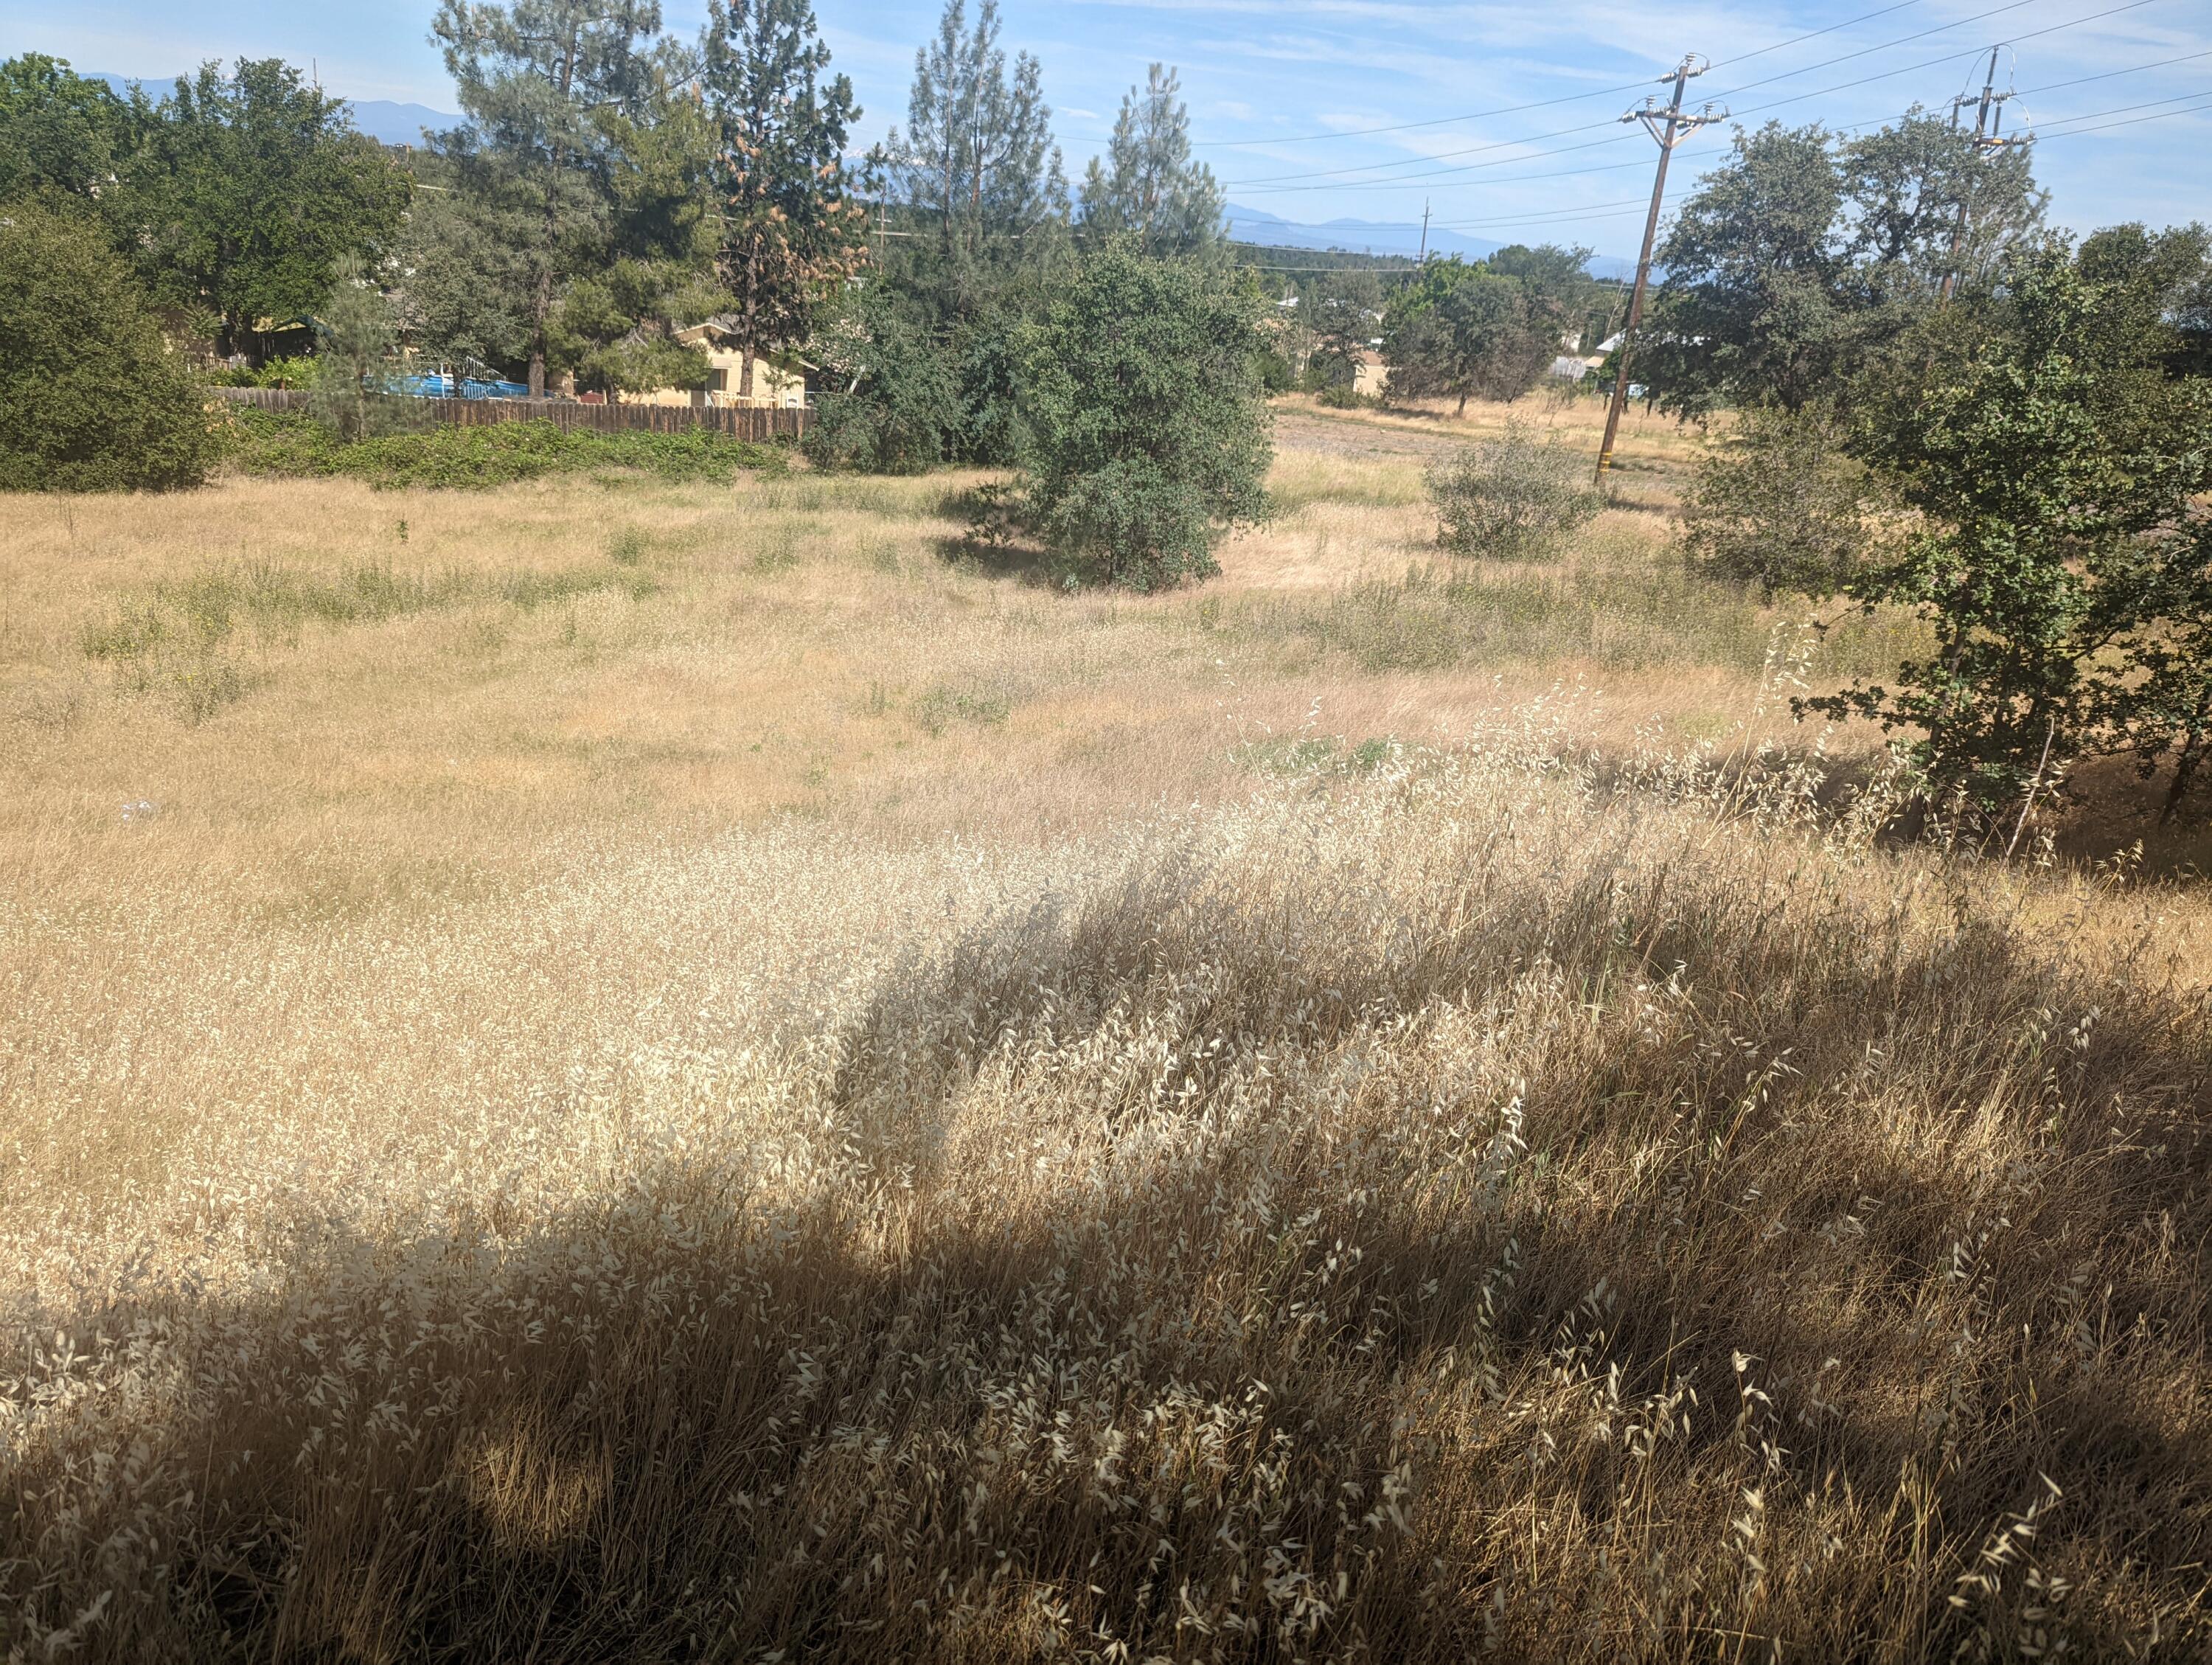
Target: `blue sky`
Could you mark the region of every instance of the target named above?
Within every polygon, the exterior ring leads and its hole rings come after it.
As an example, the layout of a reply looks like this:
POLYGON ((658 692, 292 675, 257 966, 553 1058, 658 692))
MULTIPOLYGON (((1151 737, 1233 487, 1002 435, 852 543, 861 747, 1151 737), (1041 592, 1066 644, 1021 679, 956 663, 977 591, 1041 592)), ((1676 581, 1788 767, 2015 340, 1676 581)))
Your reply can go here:
MULTIPOLYGON (((2212 4, 2197 0, 1813 0, 1784 5, 1703 0, 1657 8, 1614 0, 1511 0, 1483 4, 1365 0, 1002 0, 1006 43, 1037 54, 1073 178, 1104 137, 1122 91, 1156 58, 1179 65, 1197 139, 1235 202, 1297 221, 1419 219, 1425 198, 1438 222, 1486 238, 1586 243, 1606 253, 1633 252, 1652 157, 1650 140, 1613 119, 1686 50, 1714 61, 1693 90, 1750 118, 1875 125, 1916 100, 1938 106, 1981 77, 1972 53, 2006 41, 1998 82, 2019 89, 2006 125, 2027 117, 2041 134, 2037 170, 2053 193, 2053 219, 2078 229, 2136 217, 2160 224, 2212 216, 2212 4)), ((81 70, 164 78, 199 58, 251 53, 314 63, 325 85, 344 94, 453 108, 452 91, 426 35, 430 4, 297 1, 0 0, 0 53, 37 49, 68 58, 81 70)), ((939 0, 816 0, 823 30, 866 107, 861 136, 871 140, 902 116, 915 48, 934 26, 939 0)), ((1683 184, 1727 149, 1725 129, 1698 135, 1677 158, 1683 184)), ((704 0, 665 0, 667 24, 689 33, 704 19, 704 0)))

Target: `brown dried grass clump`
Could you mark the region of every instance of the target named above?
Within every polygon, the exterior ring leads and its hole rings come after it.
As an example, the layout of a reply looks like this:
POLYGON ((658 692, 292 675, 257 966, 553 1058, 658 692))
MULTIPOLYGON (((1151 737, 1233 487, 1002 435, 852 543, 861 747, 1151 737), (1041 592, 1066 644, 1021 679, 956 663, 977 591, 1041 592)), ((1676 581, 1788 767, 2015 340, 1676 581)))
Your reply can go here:
POLYGON ((326 1066, 214 1079, 154 1182, 120 1203, 49 1144, 17 1164, 52 1193, 10 1206, 25 1337, 0 1400, 0 1635, 25 1659, 1449 1659, 2112 1657, 2210 1649, 2205 1125, 2212 1057, 2203 902, 2172 890, 1876 853, 1861 817, 1817 819, 1802 773, 1725 789, 1699 767, 1600 773, 1542 737, 1496 732, 1319 792, 1308 781, 1042 851, 948 844, 893 850, 799 824, 641 855, 579 842, 538 888, 420 933, 302 933, 280 978, 196 976, 166 994, 165 1022, 273 1033, 288 1009, 327 1023, 326 1066), (380 1054, 389 1012, 439 1038, 404 1065, 380 1054))

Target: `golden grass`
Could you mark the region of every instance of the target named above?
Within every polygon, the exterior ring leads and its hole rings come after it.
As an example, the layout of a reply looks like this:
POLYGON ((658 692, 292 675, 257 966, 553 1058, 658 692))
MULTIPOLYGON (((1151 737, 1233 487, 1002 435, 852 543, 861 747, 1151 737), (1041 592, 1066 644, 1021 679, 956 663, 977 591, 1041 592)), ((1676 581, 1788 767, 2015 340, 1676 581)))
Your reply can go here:
POLYGON ((22 1659, 1506 1658, 2193 1656, 2209 1648, 2206 1325, 2212 907, 2174 886, 1882 853, 1802 768, 1737 769, 1775 718, 1758 610, 1672 573, 1658 521, 1618 513, 1555 572, 1443 572, 1425 543, 1415 455, 1348 453, 1294 418, 1277 523, 1238 540, 1208 590, 1149 599, 1060 592, 950 547, 946 479, 520 488, 477 498, 234 482, 186 499, 21 502, 1 534, 0 1292, 0 1645, 22 1659))

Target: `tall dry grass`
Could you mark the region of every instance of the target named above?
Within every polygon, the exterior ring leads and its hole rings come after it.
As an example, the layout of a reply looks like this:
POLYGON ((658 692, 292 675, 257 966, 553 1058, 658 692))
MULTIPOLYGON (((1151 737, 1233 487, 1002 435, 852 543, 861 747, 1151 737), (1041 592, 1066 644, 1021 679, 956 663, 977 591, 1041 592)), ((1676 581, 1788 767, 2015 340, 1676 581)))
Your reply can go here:
POLYGON ((1163 599, 1062 592, 960 548, 944 481, 531 487, 471 498, 239 483, 185 499, 21 503, 0 535, 0 1650, 14 1659, 1031 1659, 2189 1657, 2210 1651, 2204 1365, 2212 906, 2128 868, 2017 870, 1875 848, 1879 796, 1839 792, 1831 760, 1759 750, 1795 660, 1785 619, 1680 575, 1655 515, 1617 512, 1547 574, 1437 566, 1407 421, 1286 429, 1280 520, 1231 546, 1219 586, 1163 599), (1535 697, 1579 676, 1613 699, 1535 697))
POLYGON ((2207 1647, 2207 1012, 2199 901, 1870 854, 1849 823, 1808 831, 1801 776, 1747 800, 1694 768, 1601 774, 1547 739, 1500 732, 1326 796, 1297 790, 1101 836, 1044 859, 957 847, 891 857, 825 830, 740 835, 683 860, 587 855, 544 892, 422 940, 302 939, 279 977, 175 979, 163 1025, 265 1036, 292 1000, 354 1015, 174 1147, 119 1231, 62 1194, 39 1228, 44 1301, 6 1385, 5 1613, 23 1657, 550 1658, 1510 1658, 2187 1656, 2207 1647), (382 1042, 408 1055, 396 1080, 344 1085, 382 1042))

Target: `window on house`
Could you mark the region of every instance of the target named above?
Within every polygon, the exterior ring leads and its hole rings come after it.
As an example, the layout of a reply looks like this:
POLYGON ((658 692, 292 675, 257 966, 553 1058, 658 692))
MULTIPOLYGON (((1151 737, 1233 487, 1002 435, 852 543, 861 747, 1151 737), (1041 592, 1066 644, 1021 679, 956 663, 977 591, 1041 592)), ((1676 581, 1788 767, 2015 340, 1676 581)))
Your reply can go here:
POLYGON ((727 370, 720 368, 710 370, 708 385, 709 391, 718 392, 727 392, 727 370))

